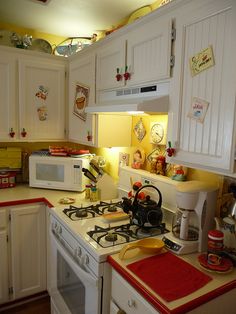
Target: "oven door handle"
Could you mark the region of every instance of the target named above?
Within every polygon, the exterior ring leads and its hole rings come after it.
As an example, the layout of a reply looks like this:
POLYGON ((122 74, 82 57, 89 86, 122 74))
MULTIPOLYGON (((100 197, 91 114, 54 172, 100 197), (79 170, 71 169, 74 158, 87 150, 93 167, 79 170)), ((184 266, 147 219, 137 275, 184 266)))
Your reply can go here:
POLYGON ((62 245, 51 231, 51 236, 56 246, 56 248, 61 254, 65 259, 67 262, 73 269, 83 282, 85 282, 95 286, 99 287, 99 280, 94 276, 90 273, 88 273, 84 270, 81 268, 79 264, 75 262, 73 258, 68 252, 62 245))

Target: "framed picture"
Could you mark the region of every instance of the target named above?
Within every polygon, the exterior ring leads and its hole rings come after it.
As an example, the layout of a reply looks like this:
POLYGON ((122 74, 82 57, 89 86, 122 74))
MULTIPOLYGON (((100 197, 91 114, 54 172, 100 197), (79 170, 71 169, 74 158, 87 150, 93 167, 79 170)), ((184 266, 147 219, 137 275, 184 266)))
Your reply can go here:
POLYGON ((81 84, 77 82, 76 86, 75 97, 73 111, 74 114, 84 121, 86 121, 86 116, 85 109, 88 104, 89 98, 89 87, 81 84))

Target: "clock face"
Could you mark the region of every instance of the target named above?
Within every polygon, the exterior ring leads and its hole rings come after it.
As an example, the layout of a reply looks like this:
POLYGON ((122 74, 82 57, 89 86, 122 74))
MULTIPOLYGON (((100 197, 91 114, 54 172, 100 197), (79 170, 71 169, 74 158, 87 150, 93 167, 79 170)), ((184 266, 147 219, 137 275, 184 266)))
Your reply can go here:
POLYGON ((155 144, 161 143, 164 137, 164 129, 162 125, 158 123, 154 123, 151 128, 150 134, 151 138, 151 142, 155 144))

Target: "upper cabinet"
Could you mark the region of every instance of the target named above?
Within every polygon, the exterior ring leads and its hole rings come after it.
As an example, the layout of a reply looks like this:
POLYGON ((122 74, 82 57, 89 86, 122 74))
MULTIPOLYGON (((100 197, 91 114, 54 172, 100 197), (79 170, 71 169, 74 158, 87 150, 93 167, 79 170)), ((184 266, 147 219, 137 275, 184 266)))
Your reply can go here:
POLYGON ((131 116, 117 115, 106 115, 86 114, 84 111, 85 107, 95 104, 95 53, 81 53, 74 59, 70 61, 69 70, 69 141, 96 147, 131 146, 131 136, 132 118, 131 116))
POLYGON ((0 89, 0 141, 8 140, 11 138, 9 134, 11 129, 13 130, 17 130, 17 123, 16 119, 17 113, 17 101, 16 78, 16 74, 17 60, 16 55, 7 53, 0 50, 0 82, 1 80, 0 89))
POLYGON ((171 42, 172 34, 172 25, 171 18, 167 19, 161 16, 150 21, 145 20, 145 23, 137 23, 135 27, 130 27, 125 34, 110 40, 107 40, 102 46, 97 49, 97 74, 96 78, 97 90, 101 90, 117 88, 125 86, 133 86, 138 84, 161 80, 170 77, 171 42))
POLYGON ((203 1, 189 1, 182 9, 176 10, 176 58, 171 95, 171 108, 169 116, 169 139, 176 148, 176 155, 170 159, 173 163, 183 163, 188 166, 226 173, 233 172, 234 158, 234 139, 235 135, 234 128, 235 107, 236 75, 235 71, 236 67, 235 59, 236 47, 234 32, 236 28, 236 1, 225 0, 203 1))
POLYGON ((19 60, 19 91, 20 133, 22 138, 22 131, 26 131, 25 139, 30 140, 61 140, 65 139, 65 64, 37 59, 35 60, 19 60))
POLYGON ((34 53, 17 49, 3 47, 0 52, 1 57, 0 66, 0 75, 2 83, 0 89, 0 137, 0 141, 26 141, 65 140, 65 95, 66 79, 65 75, 66 71, 66 62, 62 58, 51 56, 40 56, 34 53))
POLYGON ((69 102, 68 106, 69 128, 69 140, 83 144, 86 144, 92 146, 95 144, 94 141, 95 116, 87 114, 84 111, 85 106, 94 105, 95 101, 95 54, 91 53, 92 54, 81 54, 76 58, 71 61, 69 65, 69 102), (87 92, 87 96, 83 94, 87 92))

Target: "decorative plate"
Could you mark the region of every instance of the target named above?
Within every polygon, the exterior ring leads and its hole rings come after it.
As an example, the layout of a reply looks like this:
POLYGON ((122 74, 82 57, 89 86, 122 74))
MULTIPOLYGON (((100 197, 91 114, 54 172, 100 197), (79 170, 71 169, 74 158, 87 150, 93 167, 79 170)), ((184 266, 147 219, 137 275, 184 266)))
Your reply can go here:
POLYGON ((75 199, 73 198, 67 197, 65 197, 59 200, 60 205, 61 204, 71 204, 75 202, 75 199))
POLYGON ((134 130, 133 130, 139 142, 141 142, 143 139, 146 133, 146 130, 142 120, 142 118, 140 118, 140 119, 136 124, 134 127, 134 130))
POLYGON ((152 10, 152 9, 150 5, 145 5, 147 6, 144 6, 138 9, 131 14, 128 20, 127 24, 129 24, 133 22, 139 18, 151 12, 152 10))
POLYGON ((32 50, 33 50, 41 52, 43 52, 51 54, 52 52, 52 48, 50 44, 50 43, 43 39, 33 39, 32 41, 32 45, 27 49, 32 50))
POLYGON ((55 55, 67 57, 72 55, 76 53, 81 50, 87 46, 89 46, 92 42, 90 37, 76 37, 72 38, 69 38, 64 41, 57 46, 56 47, 54 50, 54 53, 55 55))

